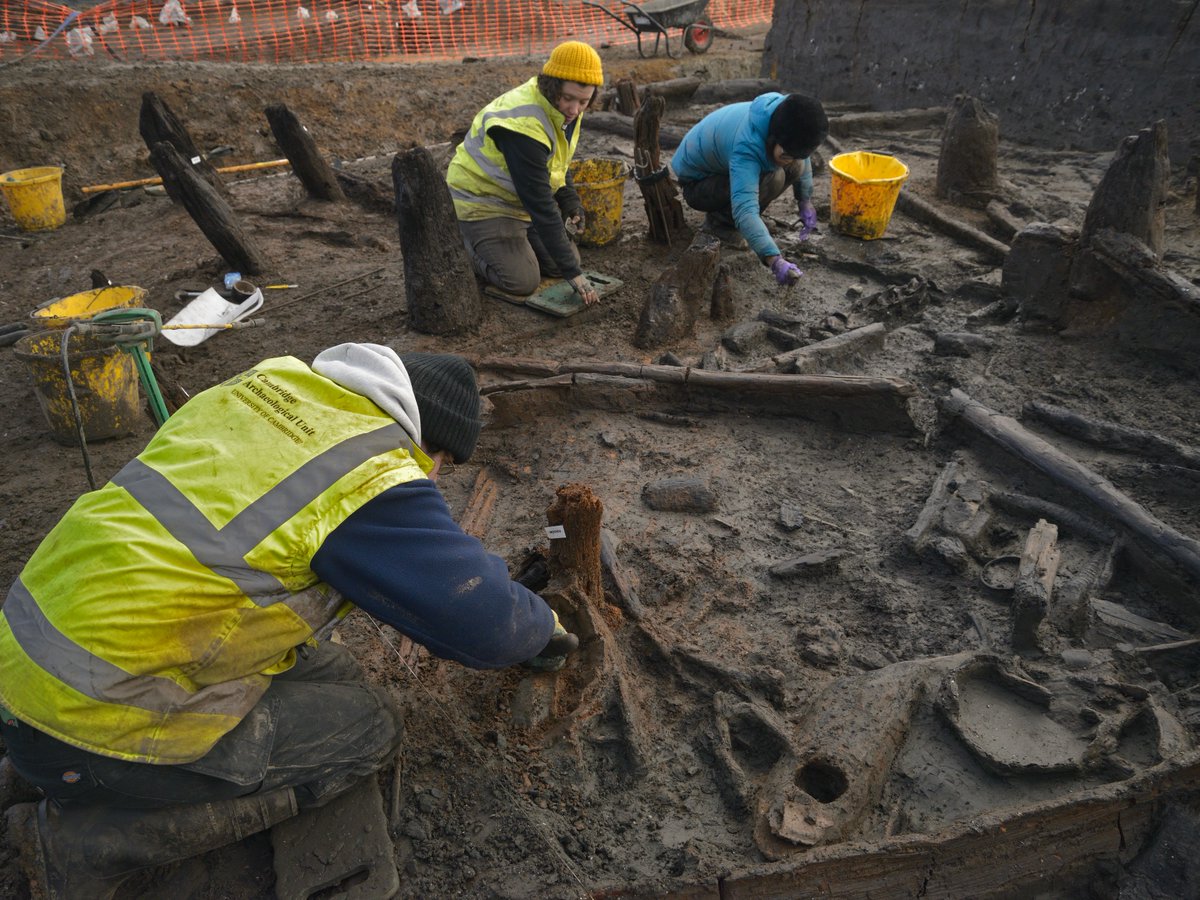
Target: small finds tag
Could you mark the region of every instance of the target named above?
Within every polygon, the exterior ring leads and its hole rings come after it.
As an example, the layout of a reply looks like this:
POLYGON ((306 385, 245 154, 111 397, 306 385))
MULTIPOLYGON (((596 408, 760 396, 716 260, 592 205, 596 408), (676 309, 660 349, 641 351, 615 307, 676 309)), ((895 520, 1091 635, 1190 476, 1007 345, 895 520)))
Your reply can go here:
POLYGON ((191 159, 191 163, 194 165, 198 165, 201 161, 201 156, 196 156, 191 159))
POLYGON ((564 539, 566 536, 565 528, 561 525, 553 525, 545 528, 545 532, 548 539, 564 539))

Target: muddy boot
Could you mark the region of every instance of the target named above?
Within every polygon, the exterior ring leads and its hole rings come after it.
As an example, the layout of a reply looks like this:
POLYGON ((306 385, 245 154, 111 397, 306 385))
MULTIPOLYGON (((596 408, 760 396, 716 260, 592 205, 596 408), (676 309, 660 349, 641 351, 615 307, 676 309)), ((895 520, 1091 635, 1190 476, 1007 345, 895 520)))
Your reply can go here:
POLYGON ((106 807, 62 807, 51 801, 12 806, 6 814, 10 846, 18 851, 34 900, 109 900, 127 876, 141 869, 185 859, 251 836, 295 815, 298 810, 291 787, 262 794, 210 803, 145 810, 135 810, 106 807))
POLYGON ((705 220, 701 230, 720 239, 723 248, 731 250, 739 251, 748 249, 748 243, 738 230, 731 217, 718 213, 709 212, 705 214, 705 220))

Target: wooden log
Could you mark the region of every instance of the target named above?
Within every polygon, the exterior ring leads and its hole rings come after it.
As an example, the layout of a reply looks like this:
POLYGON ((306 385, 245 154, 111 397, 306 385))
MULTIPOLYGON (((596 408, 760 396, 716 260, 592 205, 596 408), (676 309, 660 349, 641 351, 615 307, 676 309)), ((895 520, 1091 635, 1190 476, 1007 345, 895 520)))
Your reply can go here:
MULTIPOLYGON (((607 133, 614 134, 632 140, 636 138, 635 127, 632 118, 613 112, 591 111, 585 115, 584 127, 607 133)), ((659 128, 659 142, 662 147, 673 148, 678 146, 687 132, 686 128, 664 125, 659 128)))
POLYGON ((988 202, 985 208, 985 213, 995 232, 999 233, 1001 238, 1007 243, 1011 243, 1016 234, 1024 227, 1025 223, 1014 216, 1006 205, 1000 201, 993 199, 988 202))
POLYGON ((1034 519, 1043 518, 1056 523, 1061 533, 1064 529, 1067 533, 1105 543, 1111 543, 1116 536, 1113 530, 1086 516, 1082 515, 1074 510, 1041 499, 1018 493, 1000 491, 989 495, 989 502, 1002 510, 1034 519))
POLYGON ((983 251, 994 260, 1002 262, 1006 258, 1009 251, 1008 245, 965 223, 946 215, 931 204, 908 191, 901 191, 897 199, 896 208, 916 221, 926 224, 967 245, 983 251))
POLYGON ((643 197, 644 206, 649 223, 649 234, 652 241, 670 245, 673 236, 685 231, 686 223, 677 188, 670 171, 661 161, 659 138, 661 117, 665 108, 665 101, 660 97, 651 95, 638 109, 634 118, 635 133, 634 176, 643 197))
POLYGON ((151 150, 151 161, 171 190, 222 257, 231 268, 246 275, 262 275, 272 267, 264 254, 237 220, 233 211, 221 193, 198 174, 190 163, 184 160, 172 145, 161 141, 151 150))
POLYGON ((725 104, 752 100, 764 93, 780 90, 779 82, 773 79, 751 78, 744 78, 705 82, 698 86, 692 95, 692 102, 698 105, 725 104))
POLYGON ((704 232, 697 232, 689 246, 674 265, 665 270, 654 285, 642 309, 633 342, 635 346, 645 349, 656 348, 692 334, 701 307, 706 301, 711 302, 711 293, 720 257, 720 240, 704 232))
POLYGON ((442 172, 426 148, 418 147, 394 156, 392 167, 409 318, 413 329, 428 334, 452 334, 476 327, 482 321, 482 300, 473 269, 462 243, 450 195, 442 172))
POLYGON ((1040 520, 1029 533, 1021 556, 1014 588, 1010 622, 1012 646, 1019 653, 1040 652, 1042 648, 1038 630, 1049 609, 1061 554, 1057 547, 1057 528, 1044 520, 1040 520))
POLYGON ((829 133, 837 137, 845 137, 866 132, 875 132, 883 130, 905 130, 923 128, 941 127, 946 122, 947 110, 944 106, 880 112, 854 112, 829 114, 829 133))
MULTIPOLYGON (((154 165, 153 150, 158 143, 167 143, 192 167, 200 178, 211 186, 218 195, 227 200, 228 191, 215 167, 201 154, 184 125, 165 102, 153 92, 145 92, 142 96, 142 102, 139 114, 139 132, 151 155, 151 161, 154 165)), ((184 201, 176 181, 168 182, 167 173, 155 166, 168 194, 176 204, 183 205, 184 201)))
POLYGON ((886 342, 886 330, 883 323, 876 322, 771 357, 770 363, 777 371, 801 374, 813 374, 839 365, 853 359, 865 357, 883 350, 886 342))
POLYGON ((650 95, 658 96, 668 101, 668 105, 680 105, 692 100, 698 89, 704 84, 704 80, 695 76, 689 76, 649 83, 643 86, 643 97, 650 95))
POLYGON ((346 199, 332 168, 321 154, 314 139, 295 114, 285 104, 272 104, 266 108, 265 114, 276 142, 289 161, 293 170, 305 188, 309 196, 316 200, 338 202, 346 199))
POLYGON ((614 595, 623 611, 633 620, 640 621, 645 618, 645 608, 640 599, 616 553, 616 542, 612 534, 606 529, 601 529, 601 565, 612 583, 614 595))
POLYGON ((954 98, 944 128, 937 167, 936 192, 939 198, 958 204, 984 209, 996 196, 998 191, 997 170, 997 158, 999 131, 998 119, 977 98, 960 94, 954 98))
MULTIPOLYGON (((1016 421, 984 406, 957 389, 953 389, 941 405, 943 412, 954 418, 1089 502, 1136 538, 1159 551, 1179 567, 1189 581, 1200 585, 1200 542, 1180 533, 1155 517, 1095 472, 1071 458, 1047 442, 1027 431, 1016 421)), ((1200 591, 1192 591, 1190 598, 1193 606, 1200 606, 1200 591)))
POLYGON ((1161 119, 1152 126, 1124 139, 1119 146, 1105 174, 1094 192, 1085 216, 1081 232, 1081 243, 1086 246, 1101 229, 1109 229, 1135 237, 1149 247, 1157 260, 1161 260, 1164 249, 1165 209, 1170 169, 1166 124, 1161 119))
POLYGON ((1104 448, 1144 453, 1159 461, 1188 468, 1200 468, 1200 448, 1195 448, 1146 430, 1090 418, 1063 407, 1038 401, 1025 403, 1022 414, 1048 425, 1063 434, 1104 448))

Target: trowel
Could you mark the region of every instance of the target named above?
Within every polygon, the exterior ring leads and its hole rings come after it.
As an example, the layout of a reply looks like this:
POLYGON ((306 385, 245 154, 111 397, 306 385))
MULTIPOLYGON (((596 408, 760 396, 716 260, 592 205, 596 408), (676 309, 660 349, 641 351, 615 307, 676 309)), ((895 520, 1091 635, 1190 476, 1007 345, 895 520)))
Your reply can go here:
POLYGON ((163 326, 162 336, 174 344, 181 346, 196 346, 230 324, 243 320, 259 309, 264 302, 261 290, 248 282, 239 281, 232 288, 235 303, 228 300, 212 287, 196 296, 163 326), (197 327, 208 325, 212 328, 197 327))

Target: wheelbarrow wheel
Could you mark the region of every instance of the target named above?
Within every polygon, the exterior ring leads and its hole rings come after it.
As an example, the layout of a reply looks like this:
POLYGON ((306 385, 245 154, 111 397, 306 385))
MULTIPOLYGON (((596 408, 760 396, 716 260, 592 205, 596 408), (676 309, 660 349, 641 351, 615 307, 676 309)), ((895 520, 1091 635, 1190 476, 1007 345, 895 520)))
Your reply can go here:
POLYGON ((683 37, 684 43, 688 50, 695 54, 705 53, 711 46, 714 36, 714 26, 711 18, 706 15, 700 17, 693 23, 685 28, 683 37))

